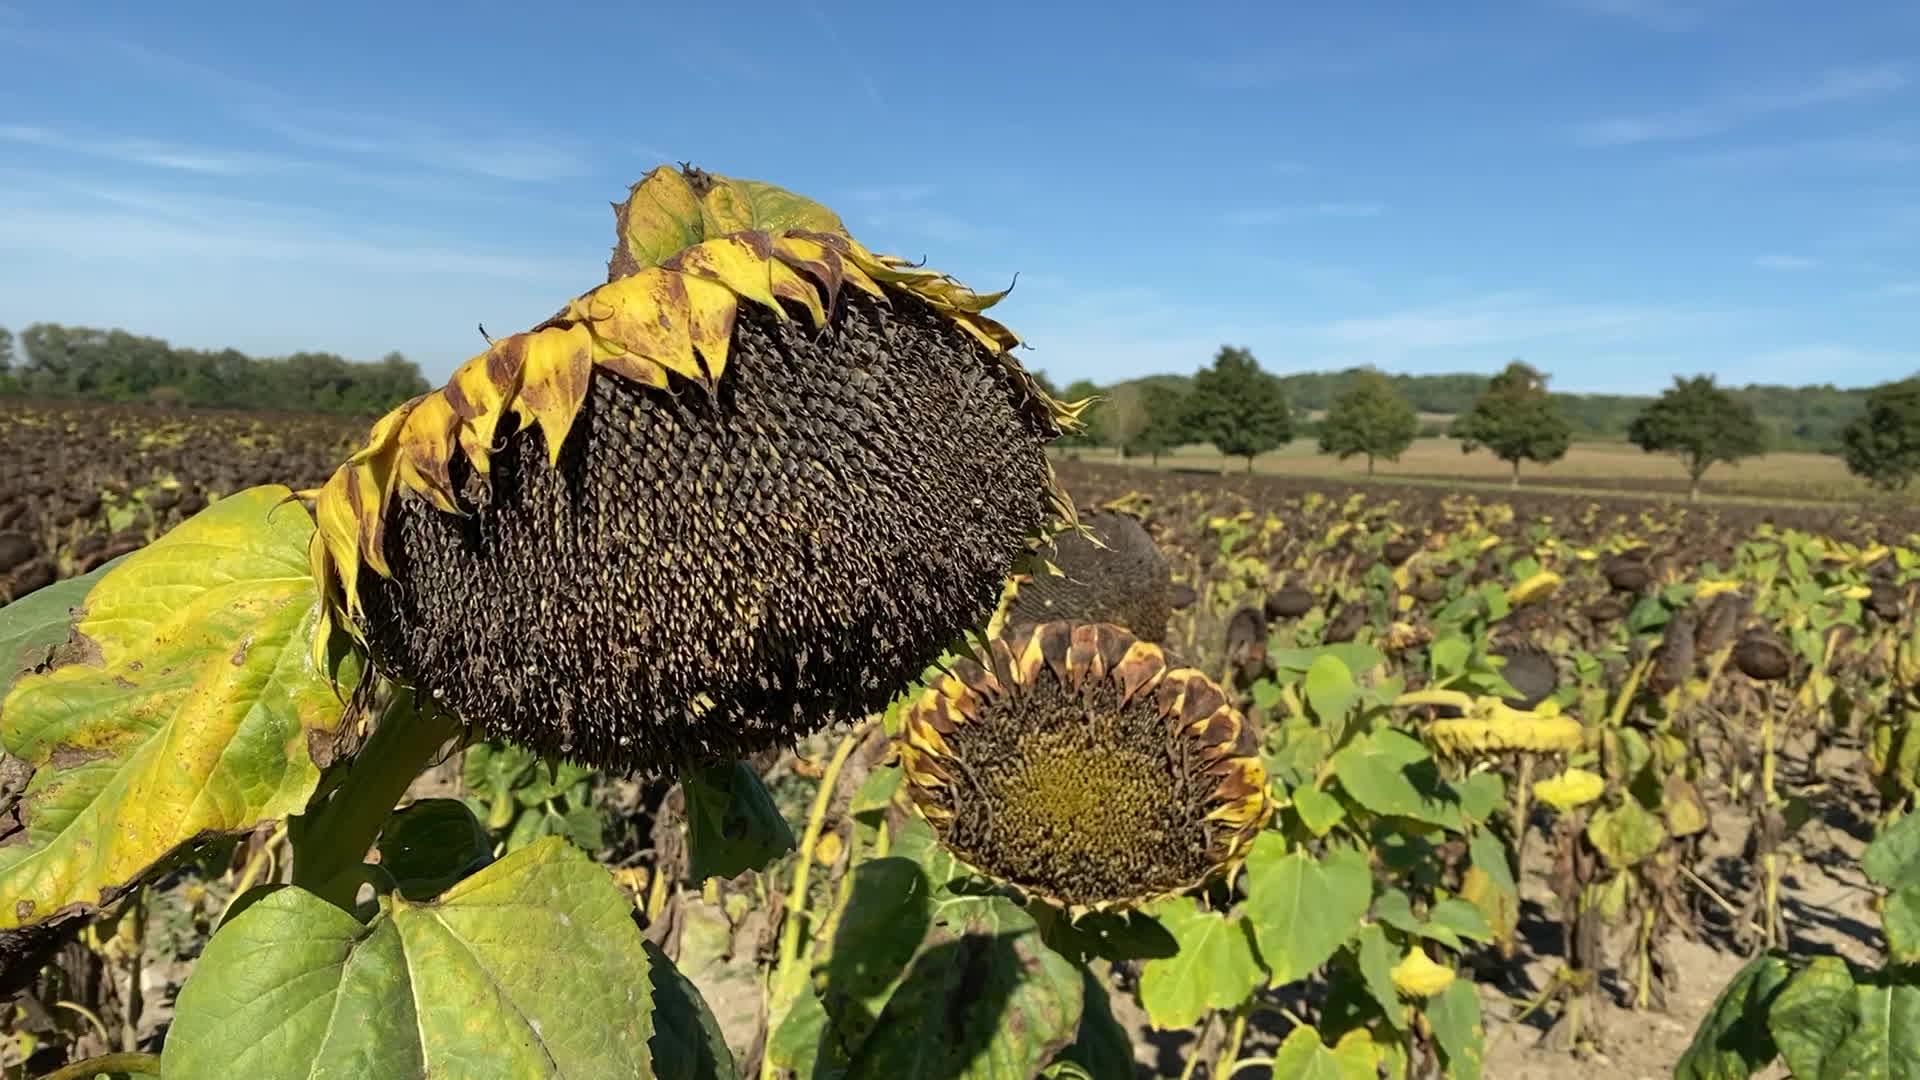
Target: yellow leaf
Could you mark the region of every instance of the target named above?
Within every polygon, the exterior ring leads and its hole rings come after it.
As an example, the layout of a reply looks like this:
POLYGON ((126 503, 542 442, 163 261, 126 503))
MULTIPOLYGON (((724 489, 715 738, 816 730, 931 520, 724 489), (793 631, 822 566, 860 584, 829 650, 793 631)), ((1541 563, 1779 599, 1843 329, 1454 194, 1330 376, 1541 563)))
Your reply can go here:
POLYGON ((703 238, 704 226, 700 201, 679 169, 661 165, 631 188, 627 201, 616 208, 618 243, 610 268, 612 276, 625 276, 657 265, 677 252, 703 238))

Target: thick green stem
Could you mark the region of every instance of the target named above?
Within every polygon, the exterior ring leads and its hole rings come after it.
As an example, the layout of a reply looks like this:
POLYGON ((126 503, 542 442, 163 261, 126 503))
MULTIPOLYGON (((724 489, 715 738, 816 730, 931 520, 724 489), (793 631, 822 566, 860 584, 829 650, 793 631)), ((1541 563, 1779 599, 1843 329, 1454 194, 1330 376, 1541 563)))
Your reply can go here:
POLYGON ((418 709, 398 700, 386 712, 370 738, 347 768, 346 775, 320 806, 289 821, 293 850, 292 883, 350 911, 361 881, 348 873, 359 866, 409 785, 428 767, 442 747, 462 729, 451 715, 436 709, 418 709))
POLYGON ((1250 1009, 1247 1003, 1243 1003, 1235 1012, 1227 1042, 1212 1071, 1212 1075, 1225 1077, 1232 1075, 1234 1063, 1240 1052, 1248 1025, 1250 1009))
POLYGON ((1655 915, 1653 910, 1650 908, 1642 914, 1638 937, 1638 966, 1635 1007, 1638 1011, 1647 1009, 1651 1003, 1651 946, 1655 915))
MULTIPOLYGON (((845 762, 870 729, 871 720, 858 725, 842 739, 822 774, 797 852, 793 879, 784 906, 785 914, 781 934, 778 963, 769 973, 767 985, 767 1035, 769 1042, 801 992, 806 992, 807 969, 800 962, 807 913, 807 893, 814 854, 845 762)), ((763 1080, 773 1080, 777 1073, 771 1053, 762 1051, 759 1075, 763 1080)))

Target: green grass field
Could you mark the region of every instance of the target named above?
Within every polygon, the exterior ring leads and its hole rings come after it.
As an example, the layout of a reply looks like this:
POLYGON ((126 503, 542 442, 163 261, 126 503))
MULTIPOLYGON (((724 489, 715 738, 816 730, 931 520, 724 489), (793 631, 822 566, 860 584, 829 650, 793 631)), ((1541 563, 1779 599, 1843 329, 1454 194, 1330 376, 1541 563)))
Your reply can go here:
MULTIPOLYGON (((1849 473, 1838 457, 1802 452, 1776 452, 1732 466, 1716 465, 1703 478, 1703 500, 1869 503, 1888 499, 1849 473)), ((1675 457, 1647 454, 1626 443, 1576 443, 1564 458, 1549 466, 1523 465, 1521 485, 1530 491, 1602 491, 1658 498, 1685 498, 1686 472, 1675 457)), ((1396 462, 1377 462, 1375 480, 1428 483, 1477 488, 1505 488, 1510 478, 1510 467, 1486 452, 1462 453, 1457 442, 1443 438, 1422 438, 1396 462)), ((1366 462, 1360 457, 1343 462, 1318 452, 1312 440, 1299 439, 1283 449, 1255 458, 1254 471, 1366 482, 1366 462)), ((1245 470, 1244 459, 1223 457, 1207 445, 1193 445, 1160 458, 1159 468, 1245 470)), ((1118 462, 1146 467, 1148 458, 1122 458, 1109 449, 1062 451, 1090 462, 1118 462)))

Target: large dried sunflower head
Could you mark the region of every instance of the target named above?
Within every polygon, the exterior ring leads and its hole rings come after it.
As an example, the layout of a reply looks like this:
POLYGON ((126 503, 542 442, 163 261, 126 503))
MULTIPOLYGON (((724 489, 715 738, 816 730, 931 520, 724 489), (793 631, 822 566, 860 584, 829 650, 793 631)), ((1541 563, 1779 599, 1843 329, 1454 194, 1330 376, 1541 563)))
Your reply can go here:
POLYGON ((1015 560, 1073 513, 1045 458, 1045 443, 1076 424, 1078 406, 1057 403, 1007 353, 1017 338, 981 313, 999 298, 975 294, 941 274, 867 251, 826 208, 767 185, 663 167, 648 176, 621 207, 611 278, 530 331, 501 339, 457 370, 446 386, 395 409, 317 494, 313 558, 332 620, 364 641, 382 673, 429 694, 481 731, 603 767, 649 770, 748 753, 878 708, 993 609, 1015 560))
POLYGON ((1169 670, 1162 649, 1112 625, 1052 623, 1022 628, 995 642, 981 662, 961 660, 908 710, 898 744, 911 798, 956 857, 988 877, 1016 887, 1031 897, 1075 911, 1135 905, 1198 885, 1239 861, 1273 809, 1254 731, 1217 685, 1194 669, 1169 670))

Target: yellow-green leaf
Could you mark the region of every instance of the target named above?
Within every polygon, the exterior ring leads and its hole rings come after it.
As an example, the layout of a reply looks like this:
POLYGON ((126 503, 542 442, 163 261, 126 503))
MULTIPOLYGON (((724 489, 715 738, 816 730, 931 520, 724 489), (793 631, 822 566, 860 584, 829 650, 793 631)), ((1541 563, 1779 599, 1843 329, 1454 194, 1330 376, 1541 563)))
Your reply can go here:
POLYGON ((631 188, 628 200, 616 207, 617 246, 609 267, 609 279, 626 276, 656 265, 704 237, 701 203, 681 171, 671 166, 659 166, 631 188))
POLYGON ((307 750, 309 736, 335 728, 344 708, 331 682, 313 665, 308 644, 320 613, 306 553, 314 522, 284 487, 253 488, 221 500, 109 572, 86 594, 73 635, 49 671, 20 678, 0 706, 0 734, 8 751, 36 769, 20 804, 26 835, 0 849, 0 928, 40 921, 69 905, 96 905, 115 896, 175 848, 196 837, 239 831, 302 809, 320 775, 307 750))

